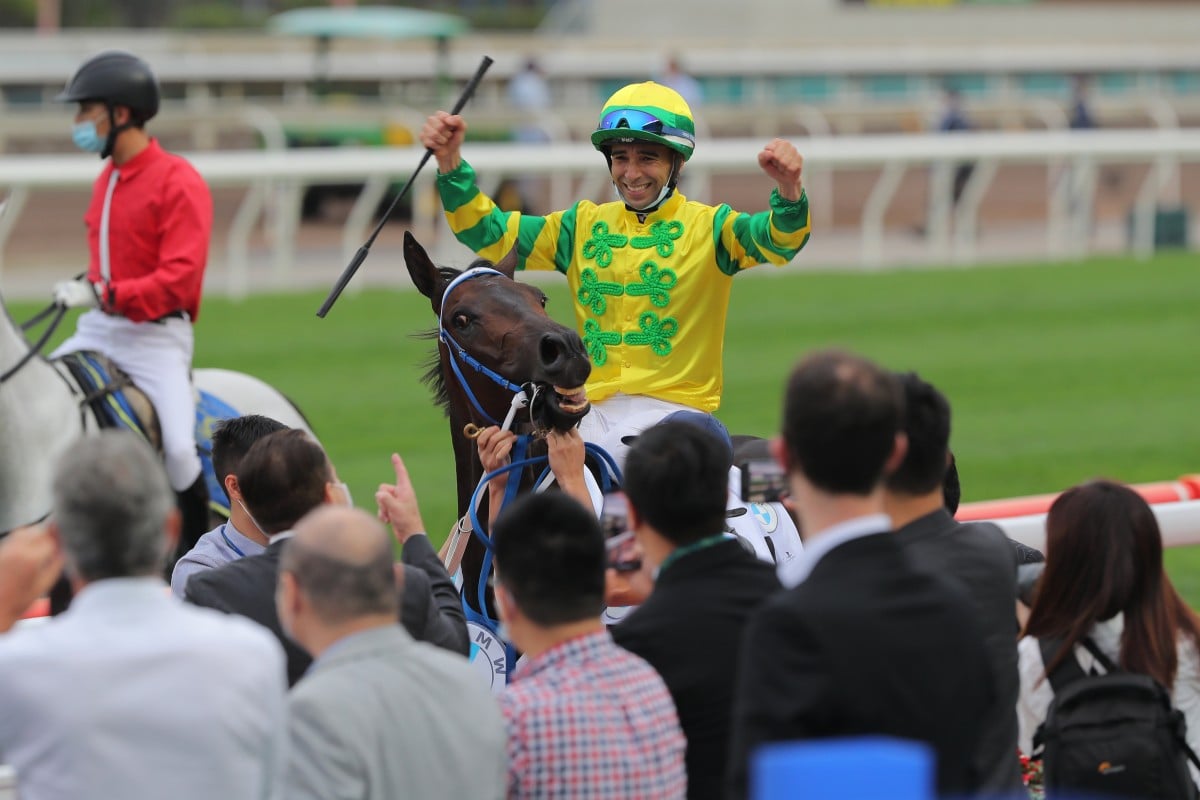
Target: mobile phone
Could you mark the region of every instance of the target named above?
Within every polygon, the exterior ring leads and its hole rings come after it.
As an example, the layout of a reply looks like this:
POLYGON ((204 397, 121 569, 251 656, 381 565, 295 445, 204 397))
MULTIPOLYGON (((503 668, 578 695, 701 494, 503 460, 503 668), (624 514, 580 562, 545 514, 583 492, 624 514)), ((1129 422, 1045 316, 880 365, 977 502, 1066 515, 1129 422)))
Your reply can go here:
POLYGON ((612 492, 604 495, 600 521, 601 528, 604 535, 608 567, 620 572, 632 572, 641 568, 642 563, 633 532, 629 529, 627 499, 622 492, 612 492))
POLYGON ((759 503, 778 502, 787 494, 788 484, 786 472, 774 459, 765 458, 749 460, 738 465, 741 475, 741 499, 747 503, 759 503))

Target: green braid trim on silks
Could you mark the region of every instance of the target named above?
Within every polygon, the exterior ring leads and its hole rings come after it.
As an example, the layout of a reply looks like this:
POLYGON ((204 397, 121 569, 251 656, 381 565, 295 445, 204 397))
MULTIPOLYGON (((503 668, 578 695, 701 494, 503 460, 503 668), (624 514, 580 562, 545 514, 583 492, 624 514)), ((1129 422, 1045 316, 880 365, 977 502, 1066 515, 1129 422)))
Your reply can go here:
POLYGON ((595 366, 604 366, 607 361, 607 347, 621 344, 621 336, 620 332, 603 331, 596 320, 586 320, 584 324, 584 333, 583 340, 587 351, 592 362, 595 366))
POLYGON ((581 275, 581 285, 577 294, 578 302, 583 306, 590 308, 594 315, 601 316, 607 311, 607 301, 604 295, 615 296, 621 296, 624 292, 621 284, 614 282, 600 281, 597 272, 590 267, 582 270, 581 275))
POLYGON ((583 246, 582 254, 585 259, 594 260, 599 267, 606 268, 611 265, 613 257, 612 247, 623 247, 628 244, 629 238, 621 234, 610 234, 608 224, 603 221, 598 221, 592 226, 591 233, 592 237, 583 246))
POLYGON ((669 304, 670 298, 669 290, 677 284, 677 274, 669 268, 660 269, 655 262, 648 260, 640 266, 639 274, 643 282, 630 284, 625 287, 625 294, 632 296, 648 296, 653 305, 660 308, 664 308, 669 304))
POLYGON ((625 333, 624 342, 631 345, 648 345, 655 354, 661 357, 668 356, 673 348, 669 340, 678 332, 678 321, 672 317, 660 318, 652 312, 644 312, 639 318, 640 332, 625 333))
POLYGON ((641 249, 655 248, 660 257, 666 258, 672 255, 674 251, 674 240, 680 238, 684 231, 684 227, 682 223, 676 220, 660 220, 651 224, 649 236, 632 237, 631 243, 634 248, 641 249))

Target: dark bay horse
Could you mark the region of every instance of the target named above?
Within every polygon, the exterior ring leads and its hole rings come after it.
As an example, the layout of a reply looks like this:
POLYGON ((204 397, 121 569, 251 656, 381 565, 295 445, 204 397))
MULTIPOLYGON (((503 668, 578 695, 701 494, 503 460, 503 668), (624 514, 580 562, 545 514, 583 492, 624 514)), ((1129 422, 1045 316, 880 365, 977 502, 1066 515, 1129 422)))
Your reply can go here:
MULTIPOLYGON (((496 264, 479 259, 464 271, 437 267, 412 235, 405 233, 404 254, 407 268, 417 289, 429 299, 439 327, 428 335, 437 340, 437 349, 425 379, 448 416, 455 461, 459 517, 467 515, 472 496, 484 474, 474 441, 465 432, 471 425, 480 428, 510 421, 513 433, 528 434, 551 429, 569 430, 590 410, 584 387, 592 367, 579 334, 546 315, 546 296, 539 288, 513 280, 516 258, 513 252, 496 264), (527 401, 527 405, 514 405, 514 397, 527 401)), ((488 559, 483 538, 469 535, 461 556, 462 591, 468 611, 491 613, 479 607, 480 583, 487 580, 488 559)), ((539 470, 526 470, 520 479, 528 488, 539 470)), ((534 438, 530 455, 544 454, 544 443, 534 438)))

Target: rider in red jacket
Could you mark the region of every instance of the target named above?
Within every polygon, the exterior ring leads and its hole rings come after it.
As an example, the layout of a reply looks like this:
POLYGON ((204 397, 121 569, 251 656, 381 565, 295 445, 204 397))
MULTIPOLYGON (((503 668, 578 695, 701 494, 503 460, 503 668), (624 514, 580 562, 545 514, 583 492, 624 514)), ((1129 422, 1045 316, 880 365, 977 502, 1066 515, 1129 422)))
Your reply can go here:
POLYGON ((212 221, 212 199, 204 180, 184 158, 167 152, 143 128, 159 109, 159 91, 156 78, 144 60, 126 52, 108 51, 84 63, 57 99, 79 104, 72 133, 76 146, 108 160, 94 184, 91 202, 85 217, 90 257, 87 278, 56 284, 53 297, 60 306, 89 308, 78 320, 76 332, 53 355, 89 349, 105 355, 132 378, 154 404, 161 426, 166 469, 173 488, 178 492, 186 530, 206 530, 207 494, 194 439, 194 403, 190 375, 193 350, 193 323, 198 315, 212 221))

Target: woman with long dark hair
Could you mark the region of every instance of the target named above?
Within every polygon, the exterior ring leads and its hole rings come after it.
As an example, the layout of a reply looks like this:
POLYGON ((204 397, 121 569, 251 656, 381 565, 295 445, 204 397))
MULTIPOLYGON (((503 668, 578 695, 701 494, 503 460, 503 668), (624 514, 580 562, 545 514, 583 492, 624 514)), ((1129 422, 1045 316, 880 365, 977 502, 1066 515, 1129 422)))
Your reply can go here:
POLYGON ((1019 651, 1021 690, 1018 705, 1021 750, 1030 754, 1033 735, 1045 717, 1054 692, 1045 676, 1068 658, 1076 658, 1085 673, 1104 672, 1081 642, 1087 637, 1124 671, 1149 675, 1169 690, 1174 704, 1186 717, 1188 746, 1200 750, 1200 621, 1174 588, 1164 570, 1161 535, 1156 518, 1145 500, 1129 487, 1103 479, 1073 487, 1056 499, 1047 516, 1046 566, 1037 587, 1019 651), (1037 637, 1063 640, 1063 644, 1049 664, 1044 664, 1037 637))

